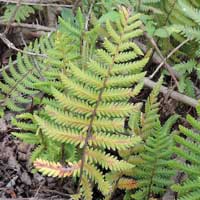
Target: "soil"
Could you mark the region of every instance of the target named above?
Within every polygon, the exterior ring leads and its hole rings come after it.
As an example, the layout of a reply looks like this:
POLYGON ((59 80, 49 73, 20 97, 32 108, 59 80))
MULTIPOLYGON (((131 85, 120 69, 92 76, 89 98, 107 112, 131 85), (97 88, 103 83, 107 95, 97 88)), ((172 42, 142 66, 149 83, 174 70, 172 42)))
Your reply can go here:
MULTIPOLYGON (((31 198, 29 197, 48 199, 58 199, 62 198, 69 199, 69 195, 66 195, 72 193, 74 187, 70 178, 63 180, 49 177, 45 177, 38 173, 34 173, 31 164, 29 160, 30 156, 33 146, 25 144, 13 137, 10 132, 12 129, 11 125, 9 125, 9 120, 4 119, 0 119, 0 199, 9 198, 15 199, 16 198, 31 198)), ((5 116, 8 117, 8 115, 5 116)))

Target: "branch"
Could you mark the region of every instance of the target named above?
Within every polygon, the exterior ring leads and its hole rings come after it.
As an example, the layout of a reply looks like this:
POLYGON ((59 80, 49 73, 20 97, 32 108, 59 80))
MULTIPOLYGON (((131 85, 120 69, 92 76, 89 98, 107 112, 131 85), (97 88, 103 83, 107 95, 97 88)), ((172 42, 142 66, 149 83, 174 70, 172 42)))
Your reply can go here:
MULTIPOLYGON (((151 37, 145 32, 144 33, 145 37, 148 39, 152 46, 156 51, 159 56, 165 64, 166 65, 164 65, 167 70, 173 79, 175 83, 177 88, 178 88, 178 82, 174 73, 171 67, 167 62, 163 55, 162 54, 162 53, 158 47, 154 39, 151 37)), ((143 29, 144 31, 144 28, 143 29)))
POLYGON ((154 72, 149 78, 152 79, 159 70, 165 63, 167 60, 168 59, 176 52, 190 40, 191 39, 187 39, 185 40, 170 52, 167 56, 159 65, 154 72))
MULTIPOLYGON (((167 94, 173 99, 188 105, 194 107, 194 108, 200 103, 197 100, 190 97, 182 94, 178 92, 174 91, 172 91, 166 87, 162 86, 161 85, 160 92, 164 94, 164 95, 168 95, 167 94)), ((154 88, 156 85, 157 84, 153 81, 147 78, 145 78, 144 81, 144 85, 150 88, 154 88)))
POLYGON ((6 46, 10 49, 12 49, 18 52, 19 52, 33 56, 37 56, 46 58, 47 56, 43 54, 40 54, 32 52, 26 51, 19 49, 11 42, 7 39, 5 35, 0 33, 0 39, 4 42, 2 43, 6 44, 6 46))
POLYGON ((3 34, 6 35, 8 32, 10 28, 10 24, 14 21, 15 21, 15 17, 20 7, 21 3, 22 0, 18 0, 17 4, 9 20, 5 30, 3 34))
MULTIPOLYGON (((14 27, 25 28, 34 29, 38 31, 52 32, 56 31, 56 28, 43 26, 43 25, 36 24, 20 23, 12 23, 11 22, 10 27, 14 27)), ((6 26, 7 24, 6 22, 0 21, 0 25, 6 26)))
MULTIPOLYGON (((32 5, 47 6, 62 7, 72 8, 73 6, 73 5, 57 4, 53 3, 49 3, 51 1, 47 1, 48 2, 46 3, 45 3, 46 1, 43 1, 43 3, 39 3, 41 2, 39 0, 35 1, 31 0, 33 1, 26 1, 25 0, 21 1, 21 4, 24 5, 32 5)), ((15 0, 0 0, 0 2, 9 3, 17 4, 17 1, 15 0)))

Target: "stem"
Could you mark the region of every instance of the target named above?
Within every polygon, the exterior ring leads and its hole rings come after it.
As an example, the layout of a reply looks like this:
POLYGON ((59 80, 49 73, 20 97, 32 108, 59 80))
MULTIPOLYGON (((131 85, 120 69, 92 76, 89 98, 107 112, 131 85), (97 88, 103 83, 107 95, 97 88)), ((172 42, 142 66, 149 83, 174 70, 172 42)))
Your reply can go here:
POLYGON ((83 151, 82 155, 80 171, 80 175, 78 187, 77 191, 81 190, 80 189, 81 180, 82 180, 84 164, 86 159, 86 151, 88 144, 88 142, 90 138, 92 135, 92 130, 94 119, 95 119, 97 110, 100 103, 101 102, 103 93, 106 88, 107 82, 110 76, 111 71, 113 66, 114 66, 115 60, 119 53, 119 47, 121 43, 121 40, 123 33, 120 36, 120 41, 118 45, 117 43, 116 50, 116 51, 112 59, 112 62, 108 69, 108 71, 107 75, 104 80, 102 88, 100 90, 96 104, 93 111, 91 115, 91 118, 88 126, 87 133, 87 134, 84 145, 83 146, 83 151))

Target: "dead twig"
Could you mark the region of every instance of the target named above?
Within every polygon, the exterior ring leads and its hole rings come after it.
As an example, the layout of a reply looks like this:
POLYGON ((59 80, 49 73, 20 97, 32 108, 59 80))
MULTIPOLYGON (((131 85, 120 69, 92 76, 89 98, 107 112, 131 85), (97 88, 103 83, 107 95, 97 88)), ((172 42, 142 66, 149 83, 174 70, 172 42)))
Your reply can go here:
POLYGON ((170 52, 168 55, 159 65, 151 76, 149 76, 149 79, 152 79, 155 75, 165 63, 167 60, 168 59, 176 52, 190 40, 191 39, 187 39, 185 40, 170 52))
MULTIPOLYGON (((148 39, 152 46, 155 50, 159 56, 165 64, 166 65, 164 65, 167 70, 171 76, 175 83, 177 88, 178 88, 178 82, 174 73, 171 67, 166 61, 166 60, 162 54, 162 53, 158 47, 154 39, 151 37, 145 32, 144 33, 145 37, 148 39)), ((143 29, 144 31, 144 28, 143 29)))
POLYGON ((40 54, 32 52, 22 50, 16 47, 12 42, 7 39, 5 35, 0 33, 0 38, 9 49, 12 49, 18 52, 19 52, 33 56, 37 56, 46 58, 47 56, 43 54, 40 54))
POLYGON ((18 9, 19 10, 21 3, 22 0, 18 0, 18 1, 14 10, 8 22, 5 30, 3 34, 6 35, 8 32, 10 28, 10 24, 14 21, 15 21, 15 17, 17 13, 18 9))
MULTIPOLYGON (((53 32, 57 31, 56 30, 56 28, 44 26, 43 25, 35 24, 19 23, 12 23, 11 22, 10 27, 15 27, 24 28, 33 29, 37 31, 53 32)), ((6 26, 7 24, 6 22, 0 21, 0 25, 6 26)))
MULTIPOLYGON (((182 94, 178 92, 174 91, 172 91, 166 87, 162 86, 161 85, 160 92, 163 93, 165 95, 169 94, 170 97, 175 100, 183 103, 193 107, 195 108, 198 104, 198 101, 197 100, 190 97, 182 94)), ((147 78, 145 78, 144 81, 144 85, 150 88, 154 88, 156 84, 155 82, 147 78)))
MULTIPOLYGON (((21 1, 21 5, 34 5, 43 6, 47 6, 62 7, 71 8, 74 6, 72 5, 59 4, 53 3, 49 3, 49 2, 48 0, 46 4, 44 0, 43 3, 40 3, 40 1, 21 1)), ((17 1, 13 0, 0 0, 0 2, 7 3, 12 3, 17 4, 17 1)))
POLYGON ((72 8, 72 11, 75 15, 75 12, 78 6, 81 1, 82 0, 76 0, 72 8))
MULTIPOLYGON (((152 57, 153 64, 154 63, 159 64, 163 62, 163 61, 160 56, 159 56, 157 52, 155 52, 152 57)), ((135 41, 135 43, 144 51, 142 52, 146 52, 147 51, 147 47, 142 43, 138 41, 135 41)), ((181 79, 181 75, 173 68, 169 65, 168 66, 173 73, 179 81, 180 77, 181 79)), ((200 94, 200 91, 198 87, 194 86, 195 89, 197 94, 200 94)), ((163 64, 166 65, 166 63, 163 64)))

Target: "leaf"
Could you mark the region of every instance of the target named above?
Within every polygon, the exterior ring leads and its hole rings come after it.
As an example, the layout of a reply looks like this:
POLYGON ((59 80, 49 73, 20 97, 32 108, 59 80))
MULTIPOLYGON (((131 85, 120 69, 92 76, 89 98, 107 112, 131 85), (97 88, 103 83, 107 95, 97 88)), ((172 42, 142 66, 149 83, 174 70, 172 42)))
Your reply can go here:
POLYGON ((164 28, 160 28, 156 30, 154 34, 155 35, 161 38, 168 38, 170 35, 168 31, 166 31, 168 30, 164 28))
POLYGON ((186 85, 185 87, 185 91, 186 95, 190 96, 191 97, 195 98, 194 84, 193 83, 188 77, 185 81, 186 85))
POLYGON ((181 76, 180 80, 179 81, 178 88, 179 92, 183 93, 185 89, 186 85, 185 82, 185 78, 187 77, 181 76))
POLYGON ((111 21, 115 21, 119 20, 119 16, 120 17, 118 12, 114 11, 109 11, 111 12, 108 12, 101 17, 100 18, 98 21, 98 23, 101 23, 99 24, 106 22, 107 20, 111 21))

